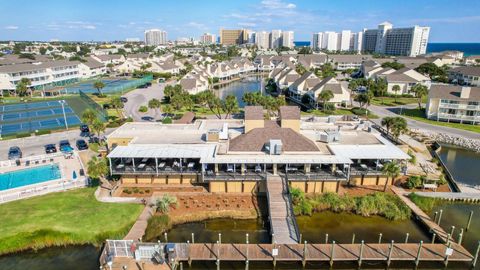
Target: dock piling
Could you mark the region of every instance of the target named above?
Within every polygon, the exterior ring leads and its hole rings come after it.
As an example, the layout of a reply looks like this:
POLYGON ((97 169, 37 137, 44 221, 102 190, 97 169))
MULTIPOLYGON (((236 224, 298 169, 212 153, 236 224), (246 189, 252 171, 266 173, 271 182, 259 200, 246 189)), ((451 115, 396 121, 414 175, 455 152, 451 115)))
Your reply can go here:
POLYGON ((434 220, 433 218, 434 223, 438 223, 437 222, 438 211, 435 211, 434 214, 434 220))
MULTIPOLYGON (((447 266, 448 264, 448 262, 449 256, 447 252, 445 252, 445 256, 444 265, 447 266)), ((451 248, 451 244, 450 242, 447 246, 447 250, 451 248)))
POLYGON ((191 233, 191 243, 194 244, 195 244, 195 238, 194 233, 191 233))
POLYGON ((454 234, 455 226, 451 226, 450 235, 453 236, 454 234))
POLYGON ((276 267, 276 254, 275 256, 273 250, 276 249, 276 242, 274 242, 273 245, 272 252, 273 262, 273 266, 276 267))
POLYGON ((474 268, 475 267, 478 260, 479 255, 480 251, 480 241, 478 241, 477 249, 476 250, 473 261, 472 262, 472 268, 474 268))
POLYGON ((166 231, 164 234, 165 243, 168 243, 168 236, 166 231))
POLYGON ((352 236, 352 244, 356 243, 355 242, 355 232, 352 236))
POLYGON ((179 263, 180 269, 181 270, 183 270, 183 263, 181 262, 179 263))
POLYGON ((387 267, 389 267, 391 262, 391 257, 393 252, 394 246, 394 240, 392 240, 391 243, 388 255, 387 263, 387 267))
POLYGON ((417 267, 420 261, 420 255, 423 243, 423 241, 420 241, 418 250, 415 262, 415 264, 417 267))
POLYGON ((302 236, 303 236, 300 232, 299 237, 299 242, 301 245, 302 241, 302 236))
POLYGON ((464 230, 465 229, 461 228, 458 238, 458 244, 461 245, 462 245, 464 230))
POLYGON ((305 241, 304 244, 303 254, 303 258, 302 262, 303 268, 305 268, 307 260, 307 241, 305 241))
POLYGON ((249 255, 248 257, 249 253, 249 235, 250 234, 246 233, 246 266, 247 264, 246 268, 248 269, 248 263, 249 263, 248 259, 249 255))
POLYGON ((433 233, 432 238, 432 242, 430 243, 434 244, 436 239, 436 233, 433 233))
POLYGON ((362 258, 364 246, 364 241, 362 240, 361 242, 359 254, 358 265, 360 268, 362 263, 362 258))
POLYGON ((333 265, 334 251, 335 246, 335 242, 333 239, 331 248, 330 261, 330 267, 334 266, 333 265))
POLYGON ((469 216, 465 230, 468 231, 470 226, 473 215, 473 210, 471 210, 469 216))
POLYGON ((409 233, 406 233, 405 242, 406 243, 408 243, 409 237, 409 233))
POLYGON ((381 233, 379 233, 379 237, 378 241, 379 245, 381 243, 383 234, 381 233))
POLYGON ((437 221, 437 225, 440 225, 441 220, 443 212, 443 209, 441 209, 439 213, 439 216, 437 221))
POLYGON ((328 240, 329 236, 328 234, 329 233, 325 234, 325 244, 328 244, 328 240))
POLYGON ((449 244, 451 239, 451 236, 448 232, 447 237, 446 245, 447 244, 448 245, 449 244))

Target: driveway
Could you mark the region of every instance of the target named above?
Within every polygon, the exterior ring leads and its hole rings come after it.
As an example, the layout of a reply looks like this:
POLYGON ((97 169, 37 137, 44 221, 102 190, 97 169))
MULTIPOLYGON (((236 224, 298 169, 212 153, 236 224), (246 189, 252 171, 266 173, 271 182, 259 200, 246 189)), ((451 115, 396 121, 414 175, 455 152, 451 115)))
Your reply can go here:
POLYGON ((132 117, 134 121, 145 121, 140 118, 147 116, 153 117, 155 120, 161 119, 161 115, 160 110, 153 110, 149 109, 146 113, 142 113, 138 111, 141 106, 148 106, 148 101, 155 98, 161 101, 163 99, 164 93, 163 91, 166 84, 164 83, 157 83, 147 88, 141 88, 131 91, 124 95, 128 100, 124 105, 124 112, 127 117, 132 117))
MULTIPOLYGON (((414 130, 427 131, 435 133, 440 133, 447 134, 458 137, 462 137, 472 139, 479 139, 480 135, 477 133, 465 130, 442 126, 433 125, 431 124, 419 121, 406 117, 404 117, 407 121, 409 128, 414 130)), ((368 109, 381 118, 377 119, 372 119, 373 122, 380 125, 381 119, 382 118, 388 116, 399 116, 402 106, 389 107, 385 107, 373 105, 369 105, 368 109)), ((415 108, 418 106, 415 104, 408 105, 404 105, 403 108, 415 108)))
MULTIPOLYGON (((74 148, 76 148, 75 144, 77 139, 84 139, 87 141, 88 138, 82 137, 80 135, 80 131, 79 129, 73 130, 37 136, 34 136, 23 138, 0 141, 0 160, 8 160, 8 151, 11 146, 19 146, 22 151, 23 157, 33 156, 38 155, 45 154, 44 146, 48 144, 55 144, 58 150, 58 145, 59 141, 67 139, 74 148)), ((110 133, 115 129, 106 129, 105 135, 110 133)))

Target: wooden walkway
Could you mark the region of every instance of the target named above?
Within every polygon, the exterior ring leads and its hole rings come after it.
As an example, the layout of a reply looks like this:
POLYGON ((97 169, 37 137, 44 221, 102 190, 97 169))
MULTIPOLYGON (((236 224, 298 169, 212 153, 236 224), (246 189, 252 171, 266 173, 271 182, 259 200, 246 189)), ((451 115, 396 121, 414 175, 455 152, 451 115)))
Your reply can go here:
POLYGON ((445 262, 446 260, 460 262, 471 262, 473 258, 471 254, 463 249, 457 249, 457 246, 453 247, 453 253, 447 259, 446 252, 447 246, 443 244, 427 244, 403 243, 393 244, 393 250, 391 244, 290 244, 277 245, 271 244, 195 244, 181 243, 176 245, 177 261, 247 261, 286 261, 295 262, 318 261, 330 261, 331 265, 334 261, 368 261, 385 261, 389 263, 391 261, 434 261, 445 262), (274 246, 278 251, 278 255, 274 257, 272 253, 274 246))
POLYGON ((279 244, 296 244, 299 240, 299 235, 298 230, 293 212, 290 196, 287 194, 286 185, 280 176, 269 176, 267 178, 267 193, 271 230, 272 238, 272 242, 275 242, 279 244))
POLYGON ((142 238, 145 233, 145 231, 147 227, 149 218, 153 215, 151 208, 147 206, 146 205, 144 209, 128 233, 124 238, 124 240, 132 240, 137 241, 142 238))
POLYGON ((437 198, 448 200, 457 201, 457 200, 461 201, 474 202, 480 202, 480 190, 478 193, 474 193, 454 192, 416 192, 418 195, 426 197, 437 198))

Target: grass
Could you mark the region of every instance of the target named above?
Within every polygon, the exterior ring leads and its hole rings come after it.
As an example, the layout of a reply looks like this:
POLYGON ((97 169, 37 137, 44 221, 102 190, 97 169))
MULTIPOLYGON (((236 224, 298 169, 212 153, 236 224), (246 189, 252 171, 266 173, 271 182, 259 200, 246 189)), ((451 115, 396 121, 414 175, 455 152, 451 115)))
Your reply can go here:
POLYGON ((384 217, 390 220, 404 220, 409 219, 411 215, 411 211, 406 204, 401 201, 397 196, 391 194, 380 192, 358 197, 354 197, 347 195, 341 195, 334 193, 325 193, 320 195, 316 195, 312 197, 307 197, 299 190, 292 189, 292 194, 294 205, 294 211, 296 215, 310 215, 314 212, 329 210, 335 212, 349 212, 363 216, 368 216, 375 215, 384 217))
POLYGON ((60 246, 68 244, 101 244, 106 238, 122 238, 129 230, 142 210, 143 206, 134 204, 104 203, 98 202, 94 196, 95 188, 86 188, 66 192, 55 193, 33 198, 13 202, 0 205, 0 212, 2 216, 0 220, 1 233, 0 238, 0 254, 4 254, 29 249, 36 249, 51 246, 60 246))
MULTIPOLYGON (((397 97, 396 99, 393 97, 374 97, 371 102, 372 105, 383 106, 394 106, 410 104, 417 104, 418 102, 417 98, 411 97, 397 97)), ((426 103, 427 101, 427 97, 423 97, 422 99, 422 103, 426 103)))
POLYGON ((421 196, 415 193, 411 193, 408 197, 414 203, 423 211, 428 213, 429 212, 435 207, 443 202, 439 199, 421 196))
POLYGON ((302 112, 302 115, 311 115, 320 116, 339 115, 351 115, 353 114, 351 110, 348 109, 338 108, 333 111, 326 111, 326 112, 322 110, 310 110, 307 112, 302 112))
POLYGON ((403 109, 402 114, 402 116, 405 116, 412 119, 430 124, 439 126, 443 126, 453 128, 470 131, 473 132, 480 133, 480 125, 465 124, 457 123, 451 123, 439 121, 431 120, 425 118, 425 115, 424 110, 416 109, 403 109))

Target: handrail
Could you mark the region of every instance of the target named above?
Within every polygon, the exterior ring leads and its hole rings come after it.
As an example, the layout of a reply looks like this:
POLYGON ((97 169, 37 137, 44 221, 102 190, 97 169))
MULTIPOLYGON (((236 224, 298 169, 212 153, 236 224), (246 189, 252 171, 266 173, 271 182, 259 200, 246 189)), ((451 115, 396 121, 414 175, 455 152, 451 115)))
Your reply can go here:
POLYGON ((282 179, 282 186, 286 189, 286 193, 285 194, 287 197, 288 198, 287 205, 289 211, 287 213, 287 219, 288 217, 292 219, 294 228, 295 235, 297 242, 299 241, 300 237, 299 233, 299 229, 298 224, 295 217, 293 206, 293 201, 288 185, 288 172, 286 172, 286 176, 285 178, 281 177, 282 179))

